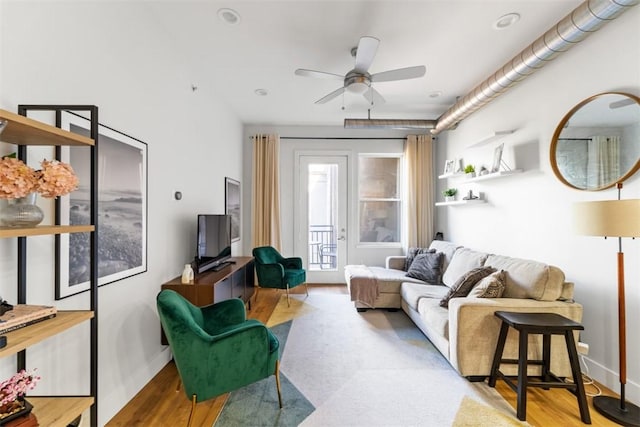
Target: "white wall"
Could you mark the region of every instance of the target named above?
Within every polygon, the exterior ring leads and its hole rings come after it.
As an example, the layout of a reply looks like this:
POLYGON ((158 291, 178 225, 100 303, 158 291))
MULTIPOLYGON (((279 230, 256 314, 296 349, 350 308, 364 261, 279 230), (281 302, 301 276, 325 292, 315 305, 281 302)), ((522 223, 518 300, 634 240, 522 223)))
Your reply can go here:
MULTIPOLYGON (((106 2, 22 2, 2 1, 0 19, 0 108, 15 112, 19 103, 94 104, 99 107, 100 122, 148 143, 148 272, 99 288, 99 422, 102 426, 141 389, 170 359, 168 348, 161 345, 155 298, 163 282, 179 275, 185 262, 190 261, 195 253, 195 219, 197 213, 224 213, 224 177, 242 178, 241 123, 207 88, 191 91, 193 73, 146 11, 144 3, 106 2), (181 190, 184 196, 181 202, 172 200, 172 190, 181 190)), ((35 393, 88 393, 88 326, 81 325, 28 350, 28 368, 37 367, 42 378, 35 393)), ((53 239, 49 237, 28 238, 29 255, 28 303, 55 304, 59 309, 88 307, 87 293, 54 302, 53 266, 53 239)), ((0 295, 11 302, 16 300, 16 273, 15 238, 0 240, 0 295)), ((0 378, 8 378, 16 368, 12 357, 0 363, 0 378)), ((15 151, 14 147, 0 143, 0 155, 15 151)), ((31 150, 30 159, 37 163, 42 153, 31 150)), ((233 248, 235 254, 243 244, 241 240, 233 248)), ((51 206, 40 202, 47 211, 51 206)))
MULTIPOLYGON (((438 207, 437 228, 443 230, 448 239, 471 248, 519 257, 530 258, 556 265, 564 270, 568 281, 575 281, 575 297, 584 307, 582 340, 590 345, 588 367, 597 380, 618 391, 618 361, 616 271, 617 240, 574 235, 572 228, 572 204, 578 201, 616 199, 616 189, 599 192, 582 192, 568 188, 555 178, 549 162, 550 140, 558 123, 575 104, 592 95, 608 91, 622 91, 640 95, 640 39, 637 32, 640 27, 640 8, 636 7, 561 56, 461 123, 458 129, 442 133, 436 142, 438 163, 443 166, 445 160, 463 156, 466 163, 491 165, 494 145, 505 142, 505 157, 510 166, 525 169, 523 174, 508 178, 465 185, 463 179, 438 182, 441 191, 448 185, 458 187, 463 193, 470 188, 486 193, 488 201, 485 205, 458 207, 438 207), (517 129, 515 133, 484 147, 469 149, 464 148, 496 130, 517 129)), ((640 321, 640 240, 624 239, 623 245, 626 261, 628 399, 640 404, 640 337, 636 327, 640 321)), ((640 198, 640 173, 624 183, 622 198, 640 198)))

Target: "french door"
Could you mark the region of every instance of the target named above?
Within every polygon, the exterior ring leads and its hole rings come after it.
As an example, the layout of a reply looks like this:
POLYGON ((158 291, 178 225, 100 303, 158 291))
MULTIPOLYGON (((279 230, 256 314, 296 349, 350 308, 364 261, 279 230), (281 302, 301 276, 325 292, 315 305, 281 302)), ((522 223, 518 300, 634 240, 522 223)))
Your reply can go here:
POLYGON ((298 177, 296 210, 295 214, 296 224, 295 253, 302 255, 307 273, 307 283, 344 283, 344 268, 347 258, 347 184, 348 180, 347 169, 348 159, 346 155, 317 155, 298 153, 297 157, 298 177))

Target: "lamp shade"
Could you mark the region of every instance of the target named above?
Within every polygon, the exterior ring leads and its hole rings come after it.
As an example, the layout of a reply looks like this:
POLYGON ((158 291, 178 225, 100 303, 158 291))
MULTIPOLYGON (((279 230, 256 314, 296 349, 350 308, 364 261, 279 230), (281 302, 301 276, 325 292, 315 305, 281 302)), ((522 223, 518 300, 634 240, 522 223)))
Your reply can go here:
POLYGON ((577 233, 583 235, 617 237, 640 237, 640 199, 632 199, 628 200, 620 200, 581 202, 574 204, 574 228, 577 233))

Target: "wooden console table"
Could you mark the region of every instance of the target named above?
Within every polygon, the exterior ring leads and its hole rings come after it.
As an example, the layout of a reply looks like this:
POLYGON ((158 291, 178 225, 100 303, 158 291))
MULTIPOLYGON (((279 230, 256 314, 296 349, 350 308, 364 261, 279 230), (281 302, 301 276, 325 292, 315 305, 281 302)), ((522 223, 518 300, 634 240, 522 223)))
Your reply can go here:
MULTIPOLYGON (((233 298, 240 298, 250 307, 250 300, 255 290, 254 257, 234 257, 229 260, 236 262, 226 266, 219 271, 210 270, 195 276, 193 284, 181 284, 181 275, 161 285, 161 289, 170 289, 176 291, 196 306, 203 306, 233 298)), ((162 332, 162 344, 168 344, 162 332)))

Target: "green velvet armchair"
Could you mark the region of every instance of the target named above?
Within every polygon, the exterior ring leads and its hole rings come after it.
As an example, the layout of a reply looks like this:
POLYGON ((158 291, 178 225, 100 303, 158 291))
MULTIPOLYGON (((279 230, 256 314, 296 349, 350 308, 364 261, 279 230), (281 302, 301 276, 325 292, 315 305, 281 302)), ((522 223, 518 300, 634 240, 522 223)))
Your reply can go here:
POLYGON ((275 374, 280 409, 282 404, 279 374, 279 341, 265 325, 254 319, 247 320, 244 303, 239 299, 231 299, 203 307, 197 307, 173 290, 162 290, 157 296, 157 305, 159 317, 170 346, 177 369, 186 394, 192 403, 189 426, 192 422, 196 403, 224 394, 275 374))
POLYGON ((301 284, 305 284, 305 291, 308 296, 308 288, 306 284, 306 272, 302 267, 302 260, 298 257, 293 257, 285 258, 274 248, 270 246, 255 247, 252 252, 255 259, 255 266, 259 288, 270 288, 285 289, 286 291, 288 305, 290 305, 289 296, 289 289, 297 286, 301 284))

